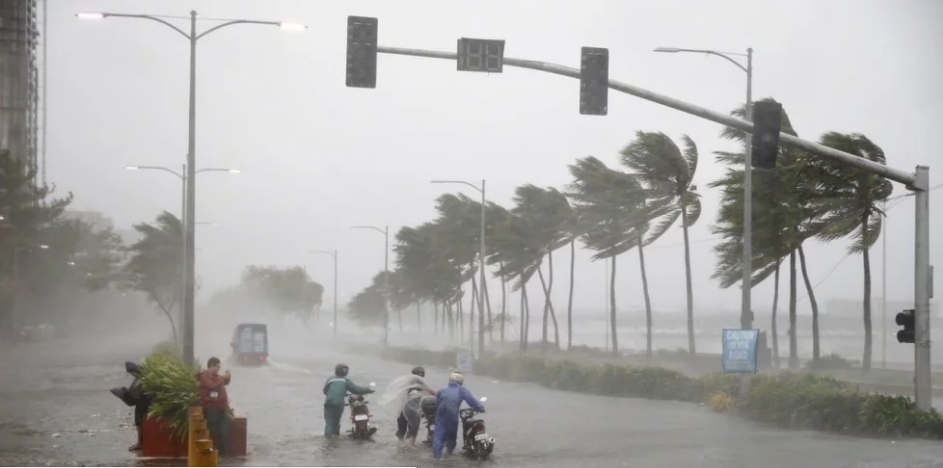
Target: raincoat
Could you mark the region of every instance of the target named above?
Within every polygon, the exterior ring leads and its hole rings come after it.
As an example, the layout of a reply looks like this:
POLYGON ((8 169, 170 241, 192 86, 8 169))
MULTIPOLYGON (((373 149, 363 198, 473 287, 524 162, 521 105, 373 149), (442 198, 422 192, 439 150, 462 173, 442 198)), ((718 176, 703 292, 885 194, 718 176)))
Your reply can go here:
POLYGON ((324 435, 329 438, 340 434, 340 421, 343 415, 345 402, 345 397, 348 392, 359 395, 371 394, 375 391, 367 387, 361 387, 355 384, 345 377, 331 376, 325 383, 323 391, 326 397, 324 405, 325 430, 324 435))
POLYGON ((441 458, 443 447, 450 455, 456 448, 459 425, 459 409, 463 401, 478 411, 484 411, 484 407, 473 395, 469 390, 457 382, 451 381, 448 385, 438 391, 436 401, 436 412, 433 445, 433 454, 436 459, 441 458))
POLYGON ((396 434, 398 438, 408 437, 409 438, 417 436, 421 422, 421 410, 419 406, 419 399, 427 393, 434 394, 435 390, 429 386, 425 378, 411 374, 396 379, 389 384, 380 400, 380 404, 389 415, 397 417, 399 426, 396 434))

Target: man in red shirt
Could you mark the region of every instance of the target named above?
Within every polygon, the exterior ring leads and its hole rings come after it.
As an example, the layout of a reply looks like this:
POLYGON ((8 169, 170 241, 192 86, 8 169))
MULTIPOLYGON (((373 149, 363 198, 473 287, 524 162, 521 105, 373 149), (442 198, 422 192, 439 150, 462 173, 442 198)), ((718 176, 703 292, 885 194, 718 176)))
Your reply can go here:
POLYGON ((199 383, 199 393, 204 414, 211 437, 220 457, 228 456, 229 428, 229 408, 227 392, 225 387, 230 383, 231 375, 228 369, 224 374, 219 373, 221 363, 217 357, 211 357, 207 363, 207 369, 197 375, 199 383))

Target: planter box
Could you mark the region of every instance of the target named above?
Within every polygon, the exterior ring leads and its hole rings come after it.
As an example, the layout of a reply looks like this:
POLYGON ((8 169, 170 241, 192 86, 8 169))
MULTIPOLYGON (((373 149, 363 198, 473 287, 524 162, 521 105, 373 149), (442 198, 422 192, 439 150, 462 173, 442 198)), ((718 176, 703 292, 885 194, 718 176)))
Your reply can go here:
POLYGON ((247 455, 247 419, 244 417, 235 417, 230 423, 229 457, 243 457, 247 455))
MULTIPOLYGON (((173 440, 170 431, 164 428, 161 420, 146 417, 141 428, 142 440, 141 444, 143 457, 172 458, 187 458, 188 450, 187 440, 179 441, 173 440)), ((231 421, 230 426, 229 456, 243 457, 247 455, 247 419, 243 417, 236 417, 231 421)))
POLYGON ((186 458, 188 450, 187 440, 174 440, 171 435, 171 431, 164 428, 162 420, 146 417, 143 422, 141 429, 142 433, 141 456, 146 457, 173 458, 186 458))

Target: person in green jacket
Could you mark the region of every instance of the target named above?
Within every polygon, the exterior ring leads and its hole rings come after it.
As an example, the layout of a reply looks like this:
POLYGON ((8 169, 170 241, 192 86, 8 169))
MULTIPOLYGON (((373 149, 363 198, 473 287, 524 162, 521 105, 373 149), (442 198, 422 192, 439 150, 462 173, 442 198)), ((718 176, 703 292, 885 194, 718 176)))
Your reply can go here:
POLYGON ((373 389, 366 387, 361 387, 355 384, 348 379, 349 367, 345 364, 337 364, 335 367, 335 375, 329 378, 325 383, 323 391, 326 397, 324 405, 325 433, 325 438, 339 437, 340 433, 340 421, 343 415, 345 404, 345 397, 348 392, 357 395, 363 395, 374 393, 373 389))

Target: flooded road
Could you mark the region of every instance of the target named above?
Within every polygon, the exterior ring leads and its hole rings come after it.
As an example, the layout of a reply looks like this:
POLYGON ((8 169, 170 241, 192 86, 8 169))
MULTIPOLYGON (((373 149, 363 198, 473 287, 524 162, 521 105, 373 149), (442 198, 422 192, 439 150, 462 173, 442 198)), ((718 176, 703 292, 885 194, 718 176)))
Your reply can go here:
MULTIPOLYGON (((849 467, 943 467, 943 450, 938 442, 855 439, 804 431, 787 431, 761 427, 734 416, 715 414, 701 405, 594 396, 549 390, 535 385, 503 382, 485 376, 469 375, 465 384, 477 397, 488 396, 486 419, 489 433, 497 439, 495 454, 485 465, 515 467, 568 467, 575 466, 652 468, 681 467, 849 467)), ((125 449, 135 440, 129 409, 107 392, 110 387, 130 383, 122 364, 125 359, 138 359, 150 349, 136 343, 70 352, 61 345, 36 345, 4 353, 0 366, 0 464, 133 465, 141 463, 125 449), (115 357, 115 348, 125 350, 115 357)), ((332 444, 323 439, 322 385, 339 360, 351 365, 351 378, 361 386, 373 381, 381 391, 390 380, 408 372, 413 365, 383 361, 370 357, 352 357, 348 352, 313 350, 292 356, 274 357, 270 368, 232 368, 233 380, 229 392, 235 412, 248 417, 250 456, 245 460, 227 460, 226 465, 349 466, 434 466, 429 449, 404 450, 395 439, 395 418, 373 401, 371 407, 379 430, 373 443, 359 443, 344 439, 332 444)), ((461 467, 479 464, 457 455, 435 466, 461 467)), ((437 386, 446 384, 445 370, 429 368, 428 376, 437 386)), ((345 418, 343 431, 350 425, 345 418)))

